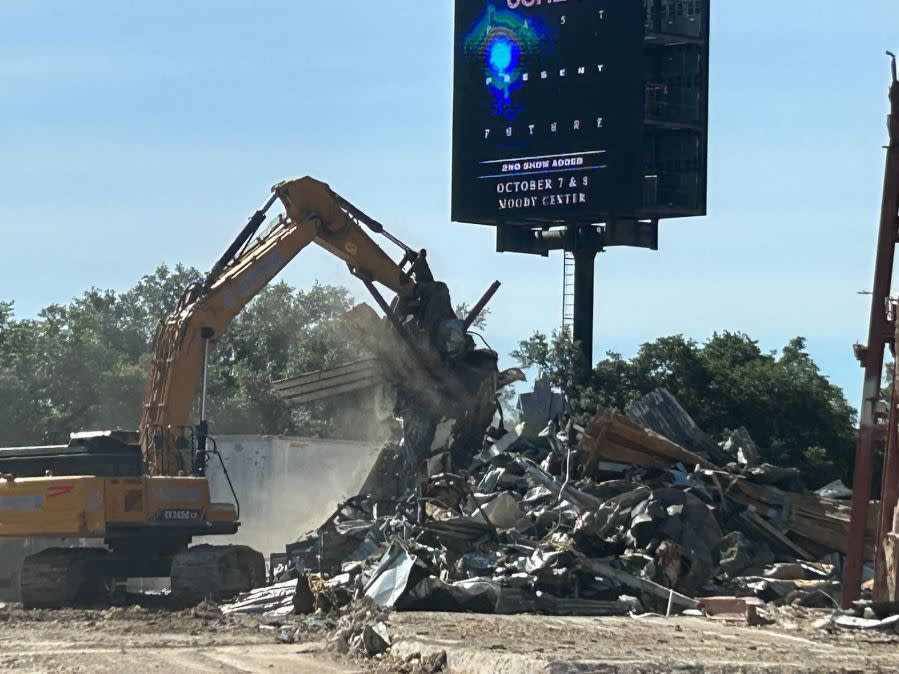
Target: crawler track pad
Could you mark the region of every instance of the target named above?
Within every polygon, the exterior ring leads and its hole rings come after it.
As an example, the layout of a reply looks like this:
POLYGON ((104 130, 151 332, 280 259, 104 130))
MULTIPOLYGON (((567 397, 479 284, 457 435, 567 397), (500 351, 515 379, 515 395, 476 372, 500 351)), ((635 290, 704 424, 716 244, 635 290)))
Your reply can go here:
POLYGON ((20 586, 23 605, 26 609, 39 608, 60 608, 94 603, 105 600, 107 594, 103 578, 97 570, 111 553, 101 548, 50 548, 30 556, 24 560, 20 577, 20 586))
POLYGON ((218 599, 235 595, 264 585, 266 581, 264 558, 262 554, 246 546, 220 546, 200 545, 188 549, 174 556, 171 571, 171 586, 173 595, 180 601, 200 601, 206 598, 218 599))

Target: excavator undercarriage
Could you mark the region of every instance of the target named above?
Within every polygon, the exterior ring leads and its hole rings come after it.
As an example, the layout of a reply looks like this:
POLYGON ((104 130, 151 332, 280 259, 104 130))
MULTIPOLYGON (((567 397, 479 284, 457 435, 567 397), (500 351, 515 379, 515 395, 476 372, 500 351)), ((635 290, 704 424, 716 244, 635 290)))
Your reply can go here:
POLYGON ((207 598, 217 599, 231 596, 265 584, 266 577, 264 560, 261 554, 245 546, 220 546, 202 545, 184 549, 170 556, 157 554, 147 559, 105 548, 48 548, 25 559, 20 576, 21 597, 24 608, 59 608, 84 605, 121 603, 126 592, 128 578, 170 578, 172 595, 175 603, 192 604, 207 598))

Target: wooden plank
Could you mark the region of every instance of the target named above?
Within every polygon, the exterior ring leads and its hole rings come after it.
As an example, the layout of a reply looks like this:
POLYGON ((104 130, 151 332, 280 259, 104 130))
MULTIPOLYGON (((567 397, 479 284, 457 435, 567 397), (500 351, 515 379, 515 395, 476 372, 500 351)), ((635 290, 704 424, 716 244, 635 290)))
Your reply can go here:
POLYGON ((712 463, 657 434, 640 426, 623 415, 615 413, 603 413, 588 424, 585 430, 584 444, 588 450, 585 460, 585 468, 589 476, 592 472, 600 456, 615 461, 630 462, 643 467, 665 469, 678 462, 691 466, 698 465, 708 469, 716 469, 712 463))
POLYGON ((600 449, 605 438, 608 428, 608 424, 602 424, 591 428, 594 434, 592 437, 588 435, 584 438, 585 443, 589 451, 584 464, 585 474, 589 476, 593 476, 600 461, 600 449))
POLYGON ((336 377, 369 374, 381 371, 380 365, 375 358, 341 365, 325 370, 317 371, 273 382, 273 386, 277 389, 282 390, 328 380, 336 377))
POLYGON ((814 556, 790 540, 781 532, 751 509, 748 509, 739 514, 740 519, 751 528, 755 530, 769 542, 775 549, 779 547, 783 552, 784 550, 800 559, 814 561, 814 556))
POLYGON ((886 582, 886 588, 875 584, 875 601, 899 602, 899 536, 895 533, 890 532, 885 535, 883 542, 883 551, 886 582))
POLYGON ((682 462, 689 465, 699 465, 705 468, 712 469, 717 468, 714 464, 694 453, 682 447, 653 431, 645 428, 623 415, 616 413, 612 415, 613 423, 612 432, 639 444, 643 447, 643 451, 649 452, 669 459, 675 462, 682 462))
MULTIPOLYGON (((728 496, 735 502, 750 506, 763 513, 777 513, 768 515, 773 519, 779 516, 787 518, 787 531, 828 549, 847 554, 850 513, 850 506, 839 501, 818 496, 812 492, 799 493, 785 492, 776 487, 753 484, 738 478, 728 496)), ((866 541, 874 542, 879 502, 870 502, 869 507, 869 519, 866 530, 866 541)))
POLYGON ((670 462, 647 453, 625 447, 612 439, 611 434, 607 434, 603 441, 595 443, 597 458, 623 463, 629 463, 638 466, 663 470, 671 466, 670 462))
POLYGON ((631 404, 626 410, 627 416, 640 425, 651 430, 691 452, 703 452, 722 465, 730 461, 725 452, 719 448, 716 442, 701 430, 676 399, 666 389, 657 389, 631 404))
POLYGON ((387 380, 379 373, 373 374, 369 373, 360 375, 354 374, 331 378, 316 382, 311 382, 304 385, 281 389, 276 389, 277 393, 284 398, 292 398, 298 396, 348 385, 360 382, 368 382, 368 386, 378 383, 382 383, 387 380))
POLYGON ((370 381, 359 381, 344 385, 298 395, 291 397, 282 397, 282 399, 288 407, 293 407, 311 402, 333 398, 350 393, 368 389, 380 385, 381 381, 372 380, 370 381))

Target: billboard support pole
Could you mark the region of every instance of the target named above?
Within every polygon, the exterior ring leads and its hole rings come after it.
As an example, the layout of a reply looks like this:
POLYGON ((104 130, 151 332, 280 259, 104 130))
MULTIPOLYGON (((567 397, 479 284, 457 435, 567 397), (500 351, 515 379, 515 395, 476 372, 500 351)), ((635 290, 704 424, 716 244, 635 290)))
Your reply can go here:
POLYGON ((602 250, 594 246, 586 246, 583 242, 579 241, 573 252, 575 261, 574 279, 573 338, 581 350, 584 360, 584 366, 592 369, 593 361, 593 328, 595 292, 595 261, 597 254, 602 250))

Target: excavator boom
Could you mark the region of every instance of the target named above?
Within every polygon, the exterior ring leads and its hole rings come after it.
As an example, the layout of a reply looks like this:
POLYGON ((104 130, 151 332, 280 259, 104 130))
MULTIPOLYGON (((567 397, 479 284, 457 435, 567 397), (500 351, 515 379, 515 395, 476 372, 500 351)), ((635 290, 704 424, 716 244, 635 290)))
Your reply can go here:
POLYGON ((246 305, 305 247, 314 242, 346 262, 352 273, 368 283, 378 282, 401 298, 410 297, 416 288, 412 278, 402 267, 420 256, 391 236, 391 241, 402 246, 405 254, 401 263, 396 263, 377 245, 364 229, 363 225, 378 233, 384 233, 383 227, 336 194, 325 183, 306 177, 281 183, 273 188, 273 197, 255 215, 204 280, 187 290, 182 296, 175 310, 164 319, 157 333, 139 429, 140 444, 149 473, 156 475, 190 474, 191 468, 184 439, 203 364, 204 333, 219 336, 246 305), (283 203, 285 213, 272 228, 256 237, 267 211, 277 199, 283 203))

